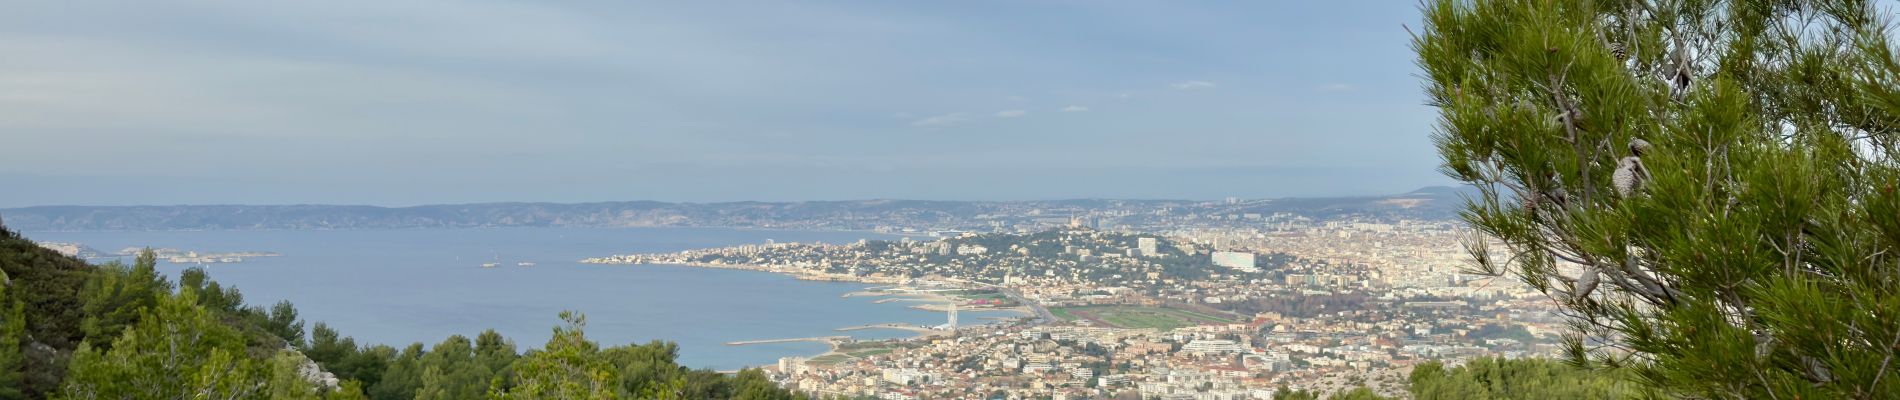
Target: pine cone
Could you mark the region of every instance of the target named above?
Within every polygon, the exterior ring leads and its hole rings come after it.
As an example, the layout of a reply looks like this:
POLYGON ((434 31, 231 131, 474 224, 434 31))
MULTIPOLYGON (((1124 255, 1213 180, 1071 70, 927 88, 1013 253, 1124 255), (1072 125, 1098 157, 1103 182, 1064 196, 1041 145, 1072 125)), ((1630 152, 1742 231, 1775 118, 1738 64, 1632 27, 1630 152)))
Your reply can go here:
POLYGON ((1573 285, 1573 297, 1578 300, 1585 300, 1597 286, 1600 280, 1600 270, 1595 267, 1588 267, 1577 278, 1573 285))
POLYGON ((1631 196, 1641 187, 1643 178, 1643 167, 1639 158, 1635 156, 1629 156, 1618 161, 1618 167, 1612 175, 1613 188, 1619 196, 1626 197, 1631 196))

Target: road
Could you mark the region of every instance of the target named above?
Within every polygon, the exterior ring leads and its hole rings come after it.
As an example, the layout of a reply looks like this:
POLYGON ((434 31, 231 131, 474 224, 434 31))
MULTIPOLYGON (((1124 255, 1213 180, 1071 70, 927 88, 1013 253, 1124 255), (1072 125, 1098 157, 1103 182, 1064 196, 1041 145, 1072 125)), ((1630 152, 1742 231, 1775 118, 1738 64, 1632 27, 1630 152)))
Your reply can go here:
POLYGON ((886 323, 884 324, 873 324, 841 328, 835 329, 838 331, 849 331, 869 329, 889 329, 904 330, 924 334, 937 334, 945 332, 941 330, 909 324, 897 323, 886 323))
POLYGON ((794 338, 739 341, 729 342, 725 344, 734 346, 758 344, 797 342, 807 341, 822 342, 831 342, 851 339, 849 336, 826 336, 824 337, 794 338))
POLYGON ((1022 297, 1020 294, 1013 290, 997 287, 998 292, 1013 300, 1030 308, 1036 316, 1036 324, 1045 324, 1057 322, 1058 320, 1051 312, 1041 305, 1022 297))
POLYGON ((993 288, 1007 297, 1016 302, 1030 308, 1036 316, 1035 324, 1044 324, 1053 323, 1059 321, 1053 314, 1040 304, 1025 298, 1015 291, 999 285, 952 278, 947 280, 960 282, 972 285, 988 287, 993 288))

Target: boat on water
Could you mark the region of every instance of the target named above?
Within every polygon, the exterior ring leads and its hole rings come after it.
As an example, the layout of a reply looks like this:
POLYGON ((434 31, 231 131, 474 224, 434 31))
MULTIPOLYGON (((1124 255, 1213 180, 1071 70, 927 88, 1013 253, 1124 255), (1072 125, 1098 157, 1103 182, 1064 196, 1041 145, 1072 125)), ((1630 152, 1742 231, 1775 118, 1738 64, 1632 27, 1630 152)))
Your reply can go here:
POLYGON ((499 266, 499 264, 498 263, 494 263, 490 262, 492 263, 487 263, 481 264, 482 269, 483 268, 494 268, 499 266))
POLYGON ((519 267, 530 267, 535 266, 535 263, 531 262, 521 262, 517 263, 518 268, 519 267))

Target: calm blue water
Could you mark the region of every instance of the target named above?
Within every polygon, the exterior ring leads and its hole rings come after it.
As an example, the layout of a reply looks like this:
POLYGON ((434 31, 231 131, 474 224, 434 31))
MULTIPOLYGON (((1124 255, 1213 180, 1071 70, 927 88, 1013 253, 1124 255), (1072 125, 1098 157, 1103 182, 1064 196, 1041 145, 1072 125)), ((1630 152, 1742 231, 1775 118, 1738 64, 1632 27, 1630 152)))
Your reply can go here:
MULTIPOLYGON (((607 346, 667 339, 681 344, 681 361, 685 366, 729 369, 773 363, 781 356, 822 354, 826 346, 809 342, 728 346, 729 341, 843 335, 872 339, 910 336, 908 332, 881 329, 839 332, 835 328, 876 323, 941 324, 944 314, 908 308, 908 301, 873 304, 879 297, 840 297, 872 285, 802 281, 771 273, 658 265, 594 265, 577 263, 582 258, 631 253, 664 252, 767 241, 845 243, 864 238, 885 238, 872 233, 775 231, 687 228, 507 228, 493 229, 283 231, 94 232, 26 232, 32 240, 82 243, 108 253, 126 247, 165 247, 205 252, 270 251, 284 254, 210 267, 209 274, 222 284, 239 286, 249 304, 269 305, 285 298, 295 303, 305 321, 323 321, 361 343, 383 343, 399 347, 416 341, 430 346, 455 333, 471 337, 489 327, 516 341, 519 348, 541 347, 564 309, 586 313, 588 337, 607 346), (478 268, 484 262, 501 262, 499 268, 478 268), (534 262, 534 267, 515 267, 515 263, 534 262)), ((968 324, 1009 312, 965 312, 960 318, 968 324)), ((187 265, 160 262, 160 269, 173 276, 187 265)))

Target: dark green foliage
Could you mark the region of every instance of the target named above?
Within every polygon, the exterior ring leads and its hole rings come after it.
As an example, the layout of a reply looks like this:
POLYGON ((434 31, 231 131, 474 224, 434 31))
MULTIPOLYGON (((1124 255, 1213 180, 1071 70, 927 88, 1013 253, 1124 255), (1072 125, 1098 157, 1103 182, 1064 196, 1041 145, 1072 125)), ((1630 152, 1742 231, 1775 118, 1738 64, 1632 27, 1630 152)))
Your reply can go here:
POLYGON ((224 325, 210 311, 195 306, 194 293, 186 292, 183 296, 162 298, 160 303, 143 310, 137 323, 130 326, 109 346, 82 345, 69 366, 69 373, 59 397, 68 399, 183 398, 189 395, 210 398, 260 398, 259 390, 267 376, 268 366, 246 356, 245 338, 236 330, 224 325))
POLYGON ((179 284, 180 288, 189 288, 200 293, 198 300, 200 306, 230 314, 239 314, 244 313, 243 300, 241 293, 235 288, 227 288, 209 279, 206 273, 202 268, 192 267, 184 270, 180 275, 179 284))
POLYGON ((324 323, 318 322, 310 329, 310 339, 302 351, 305 355, 341 380, 358 384, 367 389, 374 389, 386 372, 389 364, 397 355, 395 349, 382 345, 359 348, 353 338, 344 337, 324 323))
MULTIPOLYGON (((137 257, 133 265, 129 268, 115 262, 100 266, 96 277, 88 281, 81 293, 85 318, 81 324, 87 338, 117 338, 122 330, 136 322, 144 311, 157 303, 161 296, 171 291, 171 285, 156 270, 156 256, 151 249, 145 249, 137 257)), ((95 346, 109 347, 111 340, 94 340, 95 346)))
POLYGON ((546 345, 523 356, 513 367, 517 375, 511 388, 491 392, 494 398, 542 399, 547 398, 580 399, 632 398, 653 399, 721 399, 804 400, 806 396, 792 393, 778 387, 757 370, 745 370, 732 377, 706 370, 689 370, 674 363, 676 348, 672 343, 658 342, 646 345, 630 345, 603 349, 585 337, 585 319, 577 314, 563 313, 564 326, 558 327, 546 345))
POLYGON ((387 363, 387 368, 375 385, 371 386, 368 395, 373 399, 415 399, 417 391, 423 386, 422 376, 425 371, 421 363, 421 359, 425 352, 421 343, 415 343, 408 346, 387 363))
POLYGON ((436 345, 420 359, 418 363, 422 370, 422 384, 415 398, 421 400, 441 400, 475 398, 486 393, 499 368, 505 368, 515 359, 512 346, 488 349, 490 354, 480 354, 471 341, 461 335, 455 335, 436 345), (507 352, 501 359, 485 359, 499 355, 492 353, 503 350, 507 352))
POLYGON ((629 392, 640 393, 659 391, 681 376, 682 370, 675 362, 678 350, 677 345, 669 342, 654 341, 645 345, 616 347, 607 350, 605 356, 610 359, 610 363, 618 366, 621 383, 629 392))
POLYGON ((1364 387, 1357 387, 1352 389, 1338 392, 1328 397, 1327 400, 1393 400, 1395 399, 1380 395, 1368 388, 1364 387))
MULTIPOLYGON (((399 356, 399 351, 393 347, 385 345, 374 345, 365 348, 345 358, 336 365, 336 371, 352 372, 353 379, 362 382, 367 389, 379 384, 383 376, 387 376, 392 364, 399 356)), ((330 368, 330 364, 325 364, 326 368, 330 368)))
MULTIPOLYGON (((322 364, 336 364, 342 362, 345 358, 358 353, 355 342, 352 338, 341 337, 339 333, 324 323, 318 322, 310 329, 310 340, 301 350, 309 358, 322 364)), ((332 371, 344 379, 352 379, 356 376, 345 376, 342 372, 332 371)))
POLYGON ((745 369, 730 379, 731 385, 730 398, 736 400, 789 400, 804 399, 804 396, 796 395, 779 388, 777 384, 773 382, 761 371, 757 369, 745 369))
POLYGON ((0 400, 12 400, 26 398, 24 369, 26 365, 25 349, 26 339, 26 323, 23 302, 8 296, 6 287, 0 285, 0 400))
POLYGON ((495 393, 495 398, 540 399, 605 399, 631 397, 655 399, 682 399, 683 379, 650 385, 648 389, 640 392, 630 392, 618 377, 618 370, 610 358, 604 357, 598 344, 585 339, 585 317, 569 312, 564 312, 560 315, 566 324, 555 328, 548 342, 540 349, 529 353, 516 365, 517 383, 513 388, 495 393))
POLYGON ((1540 399, 1565 400, 1637 398, 1644 394, 1638 382, 1606 372, 1585 370, 1557 361, 1545 359, 1526 359, 1478 358, 1458 367, 1448 369, 1438 362, 1434 361, 1416 366, 1410 376, 1410 392, 1418 400, 1486 399, 1540 399))
POLYGON ((41 398, 57 389, 66 372, 66 358, 86 338, 80 322, 84 319, 79 294, 92 274, 93 268, 82 261, 43 248, 0 226, 0 268, 8 278, 8 297, 23 304, 25 331, 22 391, 30 398, 41 398))
POLYGON ((1510 339, 1522 342, 1530 342, 1536 339, 1523 325, 1486 324, 1470 331, 1466 336, 1476 339, 1510 339))
POLYGON ((399 352, 387 346, 356 347, 353 339, 342 337, 321 322, 313 328, 306 354, 342 379, 365 385, 370 399, 475 398, 493 394, 509 398, 566 398, 803 399, 777 386, 756 369, 732 376, 705 370, 691 370, 676 364, 677 344, 657 341, 646 344, 603 348, 584 337, 583 323, 576 317, 541 349, 520 356, 514 344, 493 331, 482 332, 473 342, 462 336, 454 336, 428 349, 416 343, 399 352))
POLYGON ((296 309, 287 299, 275 304, 268 313, 253 313, 261 317, 261 321, 257 321, 255 325, 261 326, 265 331, 295 347, 302 347, 304 338, 304 322, 298 318, 296 309))
POLYGON ((1436 138, 1446 174, 1480 188, 1463 217, 1490 239, 1471 242, 1479 273, 1516 276, 1560 302, 1575 325, 1569 343, 1572 362, 1593 367, 1628 368, 1665 395, 1704 398, 1868 398, 1900 394, 1900 322, 1900 198, 1900 63, 1889 40, 1892 13, 1860 0, 1610 1, 1436 0, 1425 5, 1425 24, 1415 44, 1431 104, 1442 112, 1436 138))
POLYGON ((474 349, 476 360, 498 377, 511 378, 511 366, 519 357, 516 347, 512 341, 503 337, 492 329, 483 332, 477 336, 474 349))
MULTIPOLYGON (((1368 388, 1362 386, 1350 389, 1342 390, 1324 398, 1328 400, 1393 400, 1390 398, 1382 396, 1368 388)), ((1275 392, 1272 398, 1276 400, 1321 400, 1320 394, 1307 390, 1292 390, 1285 386, 1281 386, 1275 392)))

